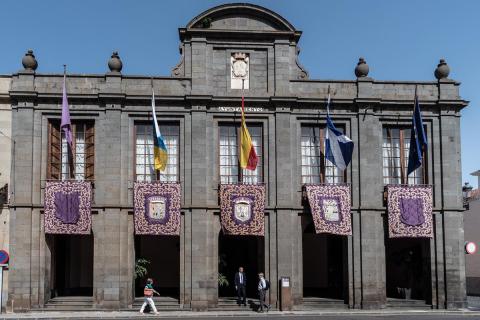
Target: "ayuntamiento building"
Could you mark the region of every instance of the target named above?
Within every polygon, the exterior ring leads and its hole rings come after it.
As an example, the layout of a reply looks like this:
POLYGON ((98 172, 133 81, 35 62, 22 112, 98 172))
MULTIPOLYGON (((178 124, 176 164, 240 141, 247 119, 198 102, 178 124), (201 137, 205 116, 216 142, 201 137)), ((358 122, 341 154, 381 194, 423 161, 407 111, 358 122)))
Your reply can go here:
POLYGON ((294 308, 377 308, 407 306, 422 308, 456 308, 466 306, 460 159, 460 110, 468 104, 459 95, 459 83, 448 78, 449 66, 442 60, 435 71, 436 81, 380 81, 368 77, 368 64, 361 58, 355 69, 355 80, 310 80, 307 71, 298 61, 300 32, 284 18, 265 8, 248 4, 226 4, 207 10, 179 29, 181 60, 169 76, 151 77, 123 75, 121 59, 115 52, 109 62, 109 73, 92 75, 67 74, 66 81, 73 133, 73 169, 69 166, 65 138, 60 129, 63 74, 37 74, 37 60, 30 51, 23 59, 24 70, 12 75, 8 93, 1 96, 11 102, 13 147, 10 192, 9 246, 11 258, 9 270, 7 310, 58 308, 129 309, 142 295, 143 279, 134 280, 136 260, 148 259, 147 269, 162 294, 158 307, 199 310, 232 307, 234 272, 242 265, 248 274, 248 297, 255 298, 257 273, 263 270, 270 281, 269 302, 278 307, 281 277, 289 277, 294 308), (355 142, 352 163, 342 172, 324 158, 325 104, 329 89, 332 97, 331 114, 334 124, 355 142), (144 193, 158 176, 152 171, 152 86, 155 93, 158 122, 169 152, 168 167, 158 178, 169 190, 164 196, 149 200, 144 193), (78 220, 67 221, 68 227, 57 224, 56 219, 70 219, 51 214, 59 208, 53 186, 68 187, 69 169, 84 185, 74 193, 90 206, 78 220), (428 141, 422 167, 407 177, 406 172, 415 89, 417 91, 428 141), (260 162, 255 171, 239 170, 238 153, 242 78, 244 82, 247 124, 260 162), (245 194, 259 192, 233 205, 233 216, 241 209, 242 217, 229 223, 246 223, 254 216, 257 229, 252 235, 238 235, 235 228, 227 230, 220 204, 237 199, 222 194, 241 190, 245 194), (396 189, 403 209, 401 192, 424 192, 408 203, 421 213, 414 222, 388 220, 396 189), (141 194, 152 204, 169 208, 168 218, 176 219, 167 233, 156 219, 166 219, 164 210, 157 216, 137 216, 134 198, 141 194), (341 222, 345 235, 318 233, 318 222, 341 222), (307 186, 313 186, 320 198, 312 202, 307 186), (340 208, 348 213, 339 216, 337 201, 344 190, 340 208), (230 282, 219 287, 219 274, 230 282), (389 237, 396 228, 403 228, 397 237, 389 237), (84 235, 71 232, 71 228, 82 228, 84 235), (326 210, 325 201, 335 206, 326 210), (321 192, 333 192, 330 199, 321 192))

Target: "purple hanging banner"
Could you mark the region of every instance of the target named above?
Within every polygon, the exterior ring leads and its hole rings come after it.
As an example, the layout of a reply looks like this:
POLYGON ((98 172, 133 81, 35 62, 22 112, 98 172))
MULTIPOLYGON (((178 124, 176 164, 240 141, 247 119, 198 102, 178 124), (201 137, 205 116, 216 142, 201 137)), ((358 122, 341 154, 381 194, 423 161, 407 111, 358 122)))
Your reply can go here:
POLYGON ((220 187, 220 197, 221 223, 224 234, 233 235, 247 235, 264 236, 264 219, 265 197, 265 185, 243 184, 222 184, 220 187))
POLYGON ((305 185, 305 189, 308 199, 315 227, 315 233, 328 233, 340 235, 352 235, 351 218, 351 206, 350 185, 344 184, 319 184, 317 185, 305 185))
POLYGON ((404 237, 433 237, 432 206, 432 186, 420 185, 387 185, 388 203, 388 212, 389 238, 404 237))
POLYGON ((68 180, 66 181, 47 181, 45 188, 44 211, 44 221, 45 233, 50 234, 91 234, 91 198, 92 196, 91 183, 86 181, 78 181, 68 180))
POLYGON ((151 182, 134 182, 134 212, 135 234, 144 235, 180 235, 180 230, 181 188, 179 183, 166 183, 158 181, 151 182))

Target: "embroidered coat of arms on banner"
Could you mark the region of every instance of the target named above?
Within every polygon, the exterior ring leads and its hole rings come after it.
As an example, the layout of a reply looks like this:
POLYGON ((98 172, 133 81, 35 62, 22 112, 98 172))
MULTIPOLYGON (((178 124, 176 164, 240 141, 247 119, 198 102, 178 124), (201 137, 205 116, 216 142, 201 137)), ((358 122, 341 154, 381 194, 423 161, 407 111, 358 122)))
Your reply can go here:
POLYGON ((387 185, 388 203, 388 214, 389 238, 404 237, 433 237, 432 197, 432 186, 422 185, 387 185))
POLYGON ((79 181, 67 180, 65 181, 47 181, 45 187, 44 210, 44 225, 46 234, 91 234, 91 200, 92 196, 91 183, 87 181, 79 181))
POLYGON ((222 184, 220 187, 220 197, 221 223, 224 234, 233 235, 249 235, 264 236, 264 219, 265 197, 265 185, 233 184, 222 184))
POLYGON ((152 182, 134 182, 134 212, 135 234, 146 235, 180 235, 180 216, 181 202, 180 198, 181 188, 179 183, 167 183, 156 181, 152 182))
POLYGON ((352 235, 351 218, 351 205, 350 186, 346 184, 320 184, 316 185, 306 185, 305 187, 315 227, 315 233, 328 233, 340 235, 352 235))

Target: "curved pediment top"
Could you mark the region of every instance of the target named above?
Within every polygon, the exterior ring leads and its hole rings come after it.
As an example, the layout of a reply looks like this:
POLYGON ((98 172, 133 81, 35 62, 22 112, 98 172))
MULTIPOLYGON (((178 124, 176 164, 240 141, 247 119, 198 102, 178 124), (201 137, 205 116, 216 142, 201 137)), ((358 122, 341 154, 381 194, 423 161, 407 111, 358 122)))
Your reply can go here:
POLYGON ((296 31, 292 24, 276 13, 266 8, 256 5, 245 3, 235 3, 231 4, 226 4, 215 7, 205 11, 194 18, 187 24, 186 29, 198 29, 233 30, 258 31, 296 31))

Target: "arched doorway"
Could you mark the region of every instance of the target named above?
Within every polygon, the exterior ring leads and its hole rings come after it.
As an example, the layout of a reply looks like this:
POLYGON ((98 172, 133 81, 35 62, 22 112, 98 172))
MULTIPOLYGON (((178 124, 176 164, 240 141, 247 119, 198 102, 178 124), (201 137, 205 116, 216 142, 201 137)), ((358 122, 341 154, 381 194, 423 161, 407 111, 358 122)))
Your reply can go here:
POLYGON ((66 296, 93 296, 93 280, 94 240, 93 235, 48 235, 47 242, 49 246, 51 255, 51 298, 66 296))
POLYGON ((247 277, 247 299, 257 299, 257 294, 258 272, 265 272, 264 243, 264 237, 256 236, 243 236, 225 235, 221 231, 218 240, 218 268, 219 276, 223 276, 228 281, 228 285, 226 284, 222 285, 219 283, 218 293, 220 297, 227 298, 229 297, 234 298, 237 294, 235 288, 234 277, 240 266, 244 268, 244 271, 247 277))
POLYGON ((325 299, 329 299, 342 301, 344 303, 348 303, 348 291, 347 287, 348 279, 347 246, 346 237, 332 234, 316 234, 313 222, 311 216, 303 216, 302 219, 303 232, 302 236, 303 276, 303 290, 304 304, 306 300, 325 299))
POLYGON ((431 284, 430 247, 430 240, 426 238, 387 238, 385 243, 386 257, 386 294, 391 302, 396 300, 415 301, 421 301, 427 304, 431 304, 431 284))

